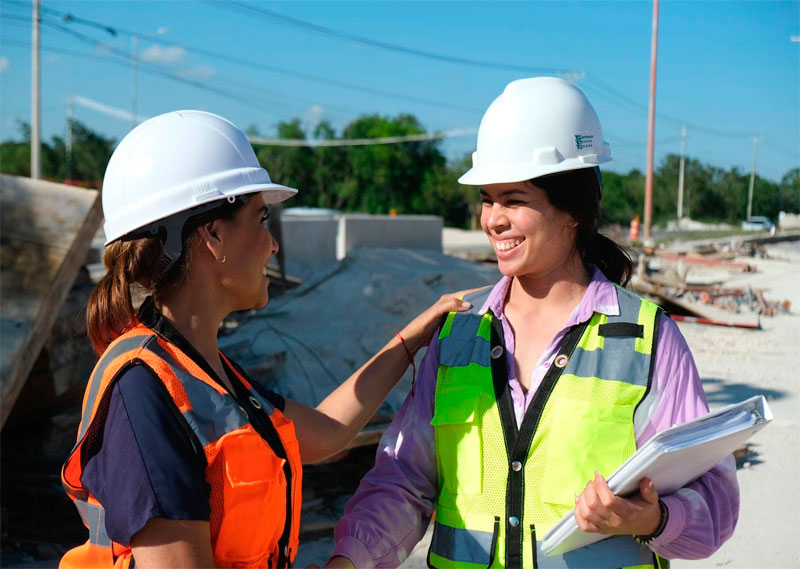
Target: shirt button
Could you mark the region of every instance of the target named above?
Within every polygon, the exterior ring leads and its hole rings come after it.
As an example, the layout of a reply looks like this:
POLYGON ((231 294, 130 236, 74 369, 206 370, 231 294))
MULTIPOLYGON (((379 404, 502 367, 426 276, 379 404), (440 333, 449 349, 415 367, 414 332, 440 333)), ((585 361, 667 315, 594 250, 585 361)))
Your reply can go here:
POLYGON ((550 363, 549 361, 548 361, 544 363, 544 367, 549 368, 551 364, 550 363))
POLYGON ((515 527, 519 526, 520 520, 515 516, 511 516, 509 519, 509 524, 510 526, 515 528, 515 527))
POLYGON ((511 464, 512 471, 519 472, 522 468, 521 462, 517 461, 513 461, 511 464))
POLYGON ((262 407, 260 403, 255 397, 251 395, 249 398, 250 403, 257 409, 261 409, 262 407))
POLYGON ((492 348, 491 353, 491 357, 492 359, 496 359, 500 358, 503 354, 504 350, 502 346, 496 346, 492 348))

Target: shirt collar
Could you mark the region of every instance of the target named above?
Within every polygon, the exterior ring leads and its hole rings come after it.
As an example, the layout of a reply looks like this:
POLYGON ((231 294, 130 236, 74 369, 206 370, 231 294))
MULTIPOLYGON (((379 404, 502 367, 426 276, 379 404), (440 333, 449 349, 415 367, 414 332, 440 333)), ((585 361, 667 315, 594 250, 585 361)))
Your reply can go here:
MULTIPOLYGON (((597 266, 592 266, 593 271, 591 280, 583 297, 577 309, 570 318, 568 325, 571 325, 588 321, 595 312, 611 316, 615 316, 620 314, 617 292, 615 287, 597 266)), ((503 317, 504 306, 508 291, 512 281, 512 277, 504 276, 493 288, 478 314, 484 315, 489 309, 497 316, 503 317)))

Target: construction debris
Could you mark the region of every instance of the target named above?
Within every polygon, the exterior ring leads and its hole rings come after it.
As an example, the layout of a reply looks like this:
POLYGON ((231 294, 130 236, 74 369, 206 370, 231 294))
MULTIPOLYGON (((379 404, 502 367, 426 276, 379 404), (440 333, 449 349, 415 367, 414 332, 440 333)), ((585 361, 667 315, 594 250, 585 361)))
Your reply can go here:
POLYGON ((50 332, 80 267, 84 264, 91 240, 102 220, 100 196, 97 191, 15 176, 0 175, 0 280, 3 295, 2 310, 0 315, 0 426, 4 424, 50 332))

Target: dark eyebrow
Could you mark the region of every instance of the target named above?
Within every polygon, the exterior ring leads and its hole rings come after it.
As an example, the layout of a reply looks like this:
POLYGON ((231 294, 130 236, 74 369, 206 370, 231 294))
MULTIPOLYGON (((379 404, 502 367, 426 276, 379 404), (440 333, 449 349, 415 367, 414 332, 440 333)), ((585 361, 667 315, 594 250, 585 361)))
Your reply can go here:
MULTIPOLYGON (((515 194, 525 194, 524 190, 514 188, 507 190, 500 193, 499 197, 506 197, 515 194)), ((480 191, 481 196, 491 197, 485 190, 481 188, 480 191)))

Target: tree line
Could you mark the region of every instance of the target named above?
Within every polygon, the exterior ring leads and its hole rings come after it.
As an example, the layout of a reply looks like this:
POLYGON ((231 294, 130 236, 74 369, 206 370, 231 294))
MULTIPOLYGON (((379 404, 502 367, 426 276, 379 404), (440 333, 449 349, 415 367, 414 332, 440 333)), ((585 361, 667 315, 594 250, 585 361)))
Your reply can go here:
MULTIPOLYGON (((480 202, 476 188, 458 185, 457 178, 471 166, 470 154, 455 160, 446 160, 438 140, 393 144, 354 146, 283 147, 255 145, 253 150, 273 180, 302 190, 287 206, 321 207, 350 212, 440 215, 450 227, 475 228, 480 202)), ((750 175, 735 168, 728 170, 703 164, 698 160, 687 157, 685 165, 684 215, 696 220, 737 224, 745 217, 750 175)), ((71 159, 67 161, 67 148, 64 138, 55 136, 42 144, 41 161, 43 178, 99 188, 116 141, 93 131, 78 121, 72 121, 71 159)), ((278 123, 276 135, 280 139, 326 140, 401 136, 426 133, 425 129, 412 114, 385 117, 374 114, 361 116, 350 123, 339 133, 326 121, 320 122, 308 133, 299 119, 278 123)), ((603 222, 625 224, 643 211, 644 174, 635 168, 626 174, 604 171, 603 222)), ((778 183, 755 176, 752 215, 764 215, 776 220, 779 211, 800 213, 800 168, 792 168, 778 183)), ((657 224, 676 218, 677 191, 680 157, 671 153, 663 159, 654 173, 653 204, 653 221, 657 224)), ((27 124, 20 123, 21 139, 0 142, 0 172, 24 176, 30 174, 30 131, 27 124)), ((255 126, 246 130, 252 137, 261 135, 255 126)))

